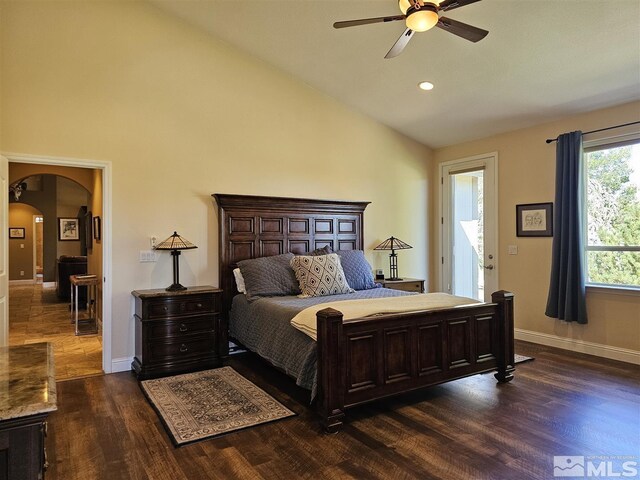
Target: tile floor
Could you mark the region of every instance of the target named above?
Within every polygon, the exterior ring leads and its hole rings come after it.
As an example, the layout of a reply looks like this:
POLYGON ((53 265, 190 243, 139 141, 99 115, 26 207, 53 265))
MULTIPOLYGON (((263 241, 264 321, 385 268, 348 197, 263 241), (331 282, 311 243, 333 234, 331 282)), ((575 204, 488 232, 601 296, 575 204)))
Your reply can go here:
POLYGON ((56 377, 57 381, 102 374, 102 334, 101 329, 96 335, 74 336, 74 326, 69 319, 69 302, 62 302, 57 298, 54 287, 43 287, 42 282, 31 285, 9 285, 9 345, 17 345, 40 342, 51 342, 54 347, 56 377))

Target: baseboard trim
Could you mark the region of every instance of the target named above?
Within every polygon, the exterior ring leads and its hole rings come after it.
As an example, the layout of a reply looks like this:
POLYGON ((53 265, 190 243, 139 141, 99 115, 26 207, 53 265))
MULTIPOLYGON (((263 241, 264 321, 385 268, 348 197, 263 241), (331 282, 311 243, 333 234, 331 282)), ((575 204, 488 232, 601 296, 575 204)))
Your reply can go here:
POLYGON ((131 369, 131 364, 133 360, 133 357, 125 357, 121 358, 117 358, 112 360, 112 366, 111 373, 115 373, 119 372, 130 371, 131 369))
POLYGON ((571 351, 593 355, 601 357, 625 362, 640 365, 640 352, 628 349, 600 344, 543 333, 525 330, 515 328, 515 337, 516 339, 558 348, 571 351))
POLYGON ((9 285, 31 285, 35 284, 35 279, 26 279, 24 280, 10 280, 8 281, 9 285))

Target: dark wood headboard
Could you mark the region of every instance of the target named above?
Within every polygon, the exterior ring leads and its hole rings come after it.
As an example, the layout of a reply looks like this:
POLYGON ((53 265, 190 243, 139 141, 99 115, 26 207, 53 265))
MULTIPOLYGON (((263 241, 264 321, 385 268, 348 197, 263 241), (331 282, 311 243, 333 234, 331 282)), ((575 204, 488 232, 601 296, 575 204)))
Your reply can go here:
POLYGON ((240 260, 276 255, 289 252, 300 254, 328 245, 334 250, 363 249, 363 213, 369 202, 356 202, 221 194, 212 194, 218 204, 219 224, 219 284, 223 291, 223 310, 226 316, 231 305, 231 300, 237 292, 232 272, 240 260))

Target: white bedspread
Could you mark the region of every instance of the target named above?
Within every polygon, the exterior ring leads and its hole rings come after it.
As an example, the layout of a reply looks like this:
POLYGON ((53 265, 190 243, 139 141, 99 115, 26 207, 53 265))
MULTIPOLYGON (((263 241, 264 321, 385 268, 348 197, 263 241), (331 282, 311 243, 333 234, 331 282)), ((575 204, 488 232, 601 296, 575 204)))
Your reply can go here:
POLYGON ((429 293, 396 297, 354 300, 347 300, 324 303, 308 307, 296 315, 291 321, 291 325, 317 341, 317 322, 316 315, 318 311, 327 308, 332 308, 341 312, 344 321, 376 315, 448 308, 457 306, 481 303, 474 299, 441 293, 429 293))

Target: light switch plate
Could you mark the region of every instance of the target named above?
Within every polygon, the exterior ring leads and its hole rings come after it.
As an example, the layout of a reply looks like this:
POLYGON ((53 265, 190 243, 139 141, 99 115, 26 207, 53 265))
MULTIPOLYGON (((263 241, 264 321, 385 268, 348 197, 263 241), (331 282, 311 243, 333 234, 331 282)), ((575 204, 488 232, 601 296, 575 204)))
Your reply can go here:
POLYGON ((518 246, 516 245, 508 245, 508 254, 511 255, 517 255, 518 253, 518 246))
POLYGON ((139 262, 141 263, 145 263, 156 262, 157 260, 156 252, 152 250, 144 250, 139 252, 139 262))

